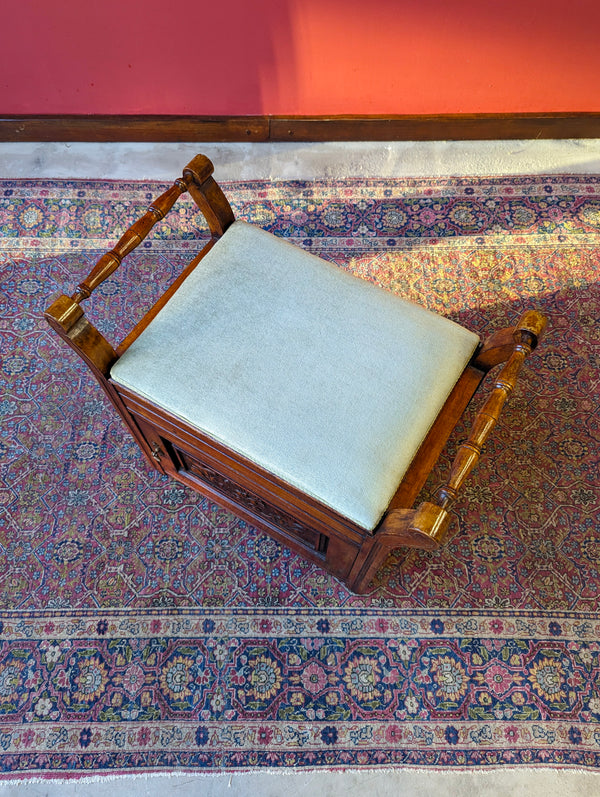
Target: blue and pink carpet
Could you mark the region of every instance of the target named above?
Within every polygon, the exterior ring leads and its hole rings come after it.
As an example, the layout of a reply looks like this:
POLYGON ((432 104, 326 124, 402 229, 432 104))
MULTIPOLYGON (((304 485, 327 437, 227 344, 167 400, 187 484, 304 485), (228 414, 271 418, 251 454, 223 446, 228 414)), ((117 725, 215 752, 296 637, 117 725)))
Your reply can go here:
MULTIPOLYGON (((231 183, 224 186, 238 217, 254 222, 378 284, 457 320, 483 334, 512 323, 525 308, 538 307, 550 317, 544 344, 526 365, 522 380, 458 506, 447 543, 438 552, 395 551, 365 597, 353 596, 336 580, 225 511, 150 470, 89 374, 47 329, 41 313, 55 294, 71 291, 98 258, 165 187, 156 183, 22 180, 0 181, 0 610, 0 771, 5 778, 168 771, 216 771, 265 767, 300 768, 545 766, 599 768, 600 755, 600 177, 540 176, 505 178, 357 180, 326 182, 231 183)), ((191 256, 205 225, 186 199, 90 300, 90 315, 111 341, 117 342, 191 256)), ((455 435, 429 486, 441 481, 464 428, 455 435)))

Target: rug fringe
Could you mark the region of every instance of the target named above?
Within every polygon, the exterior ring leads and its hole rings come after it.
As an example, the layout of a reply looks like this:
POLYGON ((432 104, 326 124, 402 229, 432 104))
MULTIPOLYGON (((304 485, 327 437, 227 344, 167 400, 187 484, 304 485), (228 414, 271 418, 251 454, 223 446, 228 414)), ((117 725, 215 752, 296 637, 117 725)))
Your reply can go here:
MULTIPOLYGON (((133 780, 143 781, 165 779, 187 779, 192 781, 200 778, 216 780, 229 778, 230 787, 234 777, 243 778, 249 777, 258 779, 262 776, 296 778, 321 776, 326 777, 344 775, 355 778, 368 777, 371 784, 373 776, 397 777, 407 776, 434 780, 438 778, 466 779, 473 780, 478 778, 498 780, 509 776, 518 777, 523 787, 522 776, 538 778, 544 776, 568 780, 580 777, 600 780, 600 773, 597 769, 578 766, 494 766, 475 766, 467 768, 428 767, 403 765, 398 767, 324 768, 298 768, 230 769, 215 771, 182 770, 147 772, 98 773, 91 775, 77 773, 64 777, 52 773, 6 779, 0 778, 0 792, 10 786, 34 784, 71 785, 85 785, 97 783, 122 782, 133 780)), ((553 796, 545 791, 545 797, 553 796)), ((352 796, 345 790, 347 797, 352 796)))

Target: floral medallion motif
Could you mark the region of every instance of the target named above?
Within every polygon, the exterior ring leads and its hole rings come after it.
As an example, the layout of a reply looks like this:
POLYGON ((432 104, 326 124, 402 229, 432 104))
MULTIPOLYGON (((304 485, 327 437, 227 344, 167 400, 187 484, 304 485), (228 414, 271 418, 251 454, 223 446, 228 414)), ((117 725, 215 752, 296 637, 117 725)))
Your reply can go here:
POLYGON ((534 663, 531 668, 530 674, 528 679, 531 683, 535 692, 550 706, 564 702, 566 698, 565 685, 565 674, 560 660, 544 657, 534 663))
MULTIPOLYGON (((203 704, 207 690, 214 681, 214 676, 201 651, 190 646, 180 646, 162 663, 159 681, 162 696, 173 710, 187 712, 195 710, 198 706, 203 704)), ((134 675, 141 687, 141 673, 129 671, 129 676, 134 675)))
MULTIPOLYGON (((0 421, 0 777, 291 767, 313 768, 558 766, 597 770, 600 766, 600 542, 600 431, 596 398, 600 364, 598 263, 600 259, 600 177, 592 175, 268 183, 251 181, 225 185, 239 218, 251 221, 355 274, 486 335, 511 323, 528 306, 536 306, 551 318, 543 347, 531 358, 464 496, 455 506, 451 539, 437 551, 394 550, 365 596, 353 596, 335 579, 207 500, 151 470, 94 383, 40 320, 52 297, 72 290, 83 274, 166 186, 142 182, 2 181, 0 185, 0 421)), ((116 345, 190 260, 209 231, 188 196, 180 198, 174 211, 93 295, 94 321, 116 345)), ((431 480, 435 487, 449 470, 452 452, 467 430, 458 429, 431 480)))
POLYGON ((344 680, 351 695, 357 700, 362 703, 372 703, 380 698, 381 694, 378 685, 381 675, 376 659, 361 656, 350 661, 345 669, 344 680))
POLYGON ((278 704, 285 690, 285 685, 281 663, 268 647, 250 647, 245 654, 237 659, 235 668, 228 668, 230 682, 234 688, 232 697, 242 711, 261 714, 267 711, 273 711, 278 704))
POLYGON ((328 682, 327 675, 322 666, 313 661, 302 669, 301 682, 305 690, 307 690, 311 695, 315 695, 321 692, 326 686, 328 682))
POLYGON ((433 656, 429 668, 433 684, 433 693, 437 706, 443 709, 456 709, 467 693, 469 685, 469 679, 461 662, 448 655, 433 656))
POLYGON ((109 675, 107 665, 101 657, 90 650, 74 652, 68 662, 68 669, 59 671, 54 678, 57 686, 69 685, 69 691, 65 693, 63 699, 70 710, 81 712, 87 711, 93 705, 105 694, 109 681, 109 675))

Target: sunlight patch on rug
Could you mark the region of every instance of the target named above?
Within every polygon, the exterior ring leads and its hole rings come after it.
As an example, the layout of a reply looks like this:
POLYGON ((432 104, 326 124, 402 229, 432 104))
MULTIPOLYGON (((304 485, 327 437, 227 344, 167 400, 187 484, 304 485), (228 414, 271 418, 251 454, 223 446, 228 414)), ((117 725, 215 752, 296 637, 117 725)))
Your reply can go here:
MULTIPOLYGON (((0 182, 0 379, 0 767, 5 776, 280 767, 556 765, 595 768, 600 762, 600 445, 599 396, 600 384, 600 177, 542 176, 225 184, 236 214, 384 287, 450 317, 483 335, 509 324, 532 304, 550 317, 544 344, 524 367, 523 377, 456 509, 448 542, 436 552, 395 550, 365 596, 353 596, 338 581, 212 503, 151 471, 88 373, 47 329, 41 315, 54 295, 72 290, 99 257, 166 186, 158 183, 6 180, 0 182)), ((183 201, 89 302, 90 315, 113 343, 117 343, 191 258, 207 228, 191 202, 183 201)), ((425 491, 442 481, 466 426, 455 433, 425 491)))

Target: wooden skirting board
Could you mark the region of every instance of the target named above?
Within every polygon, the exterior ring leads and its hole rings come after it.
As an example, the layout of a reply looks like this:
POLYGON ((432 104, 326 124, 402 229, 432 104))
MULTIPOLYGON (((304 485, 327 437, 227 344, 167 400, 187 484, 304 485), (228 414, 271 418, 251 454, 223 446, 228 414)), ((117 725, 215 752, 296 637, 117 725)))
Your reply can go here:
POLYGON ((574 113, 466 114, 438 115, 358 116, 228 116, 86 115, 0 116, 0 142, 70 141, 97 142, 171 142, 314 141, 403 141, 600 138, 600 112, 574 113))

